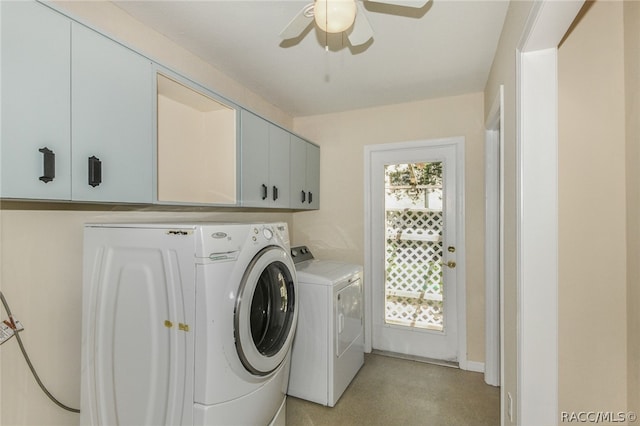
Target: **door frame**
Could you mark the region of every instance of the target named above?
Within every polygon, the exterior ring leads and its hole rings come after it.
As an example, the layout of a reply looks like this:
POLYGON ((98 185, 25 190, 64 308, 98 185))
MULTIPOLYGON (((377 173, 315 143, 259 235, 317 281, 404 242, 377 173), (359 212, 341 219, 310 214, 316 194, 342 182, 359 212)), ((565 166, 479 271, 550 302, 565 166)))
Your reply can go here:
MULTIPOLYGON (((522 426, 558 423, 559 394, 558 389, 558 201, 557 195, 558 185, 557 161, 558 139, 558 83, 557 62, 558 46, 583 5, 584 0, 563 1, 543 0, 534 3, 516 49, 516 201, 517 301, 517 378, 516 423, 522 426)), ((502 417, 502 424, 513 421, 502 417)))
POLYGON ((459 368, 468 370, 467 355, 466 310, 466 300, 465 215, 465 183, 464 179, 465 159, 465 138, 461 136, 448 138, 430 139, 370 145, 364 146, 364 227, 364 295, 364 344, 365 352, 370 353, 372 348, 373 306, 372 283, 372 266, 374 262, 372 251, 372 237, 373 227, 371 211, 372 195, 371 197, 372 157, 373 153, 406 149, 424 148, 444 146, 453 146, 455 150, 455 156, 457 164, 456 178, 459 186, 456 201, 461 215, 456 215, 457 249, 456 255, 458 265, 462 266, 457 269, 457 298, 456 302, 458 329, 458 360, 459 368))
POLYGON ((504 84, 500 86, 486 120, 485 131, 485 362, 484 377, 487 384, 502 387, 502 379, 504 375, 504 332, 503 328, 504 316, 504 210, 504 84))

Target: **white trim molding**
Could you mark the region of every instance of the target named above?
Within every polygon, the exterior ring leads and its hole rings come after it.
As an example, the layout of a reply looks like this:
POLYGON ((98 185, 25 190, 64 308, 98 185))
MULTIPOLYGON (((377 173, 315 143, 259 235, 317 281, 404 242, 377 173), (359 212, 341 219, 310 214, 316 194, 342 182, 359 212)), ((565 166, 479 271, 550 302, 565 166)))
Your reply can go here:
POLYGON ((504 99, 504 86, 501 85, 487 118, 485 134, 485 370, 485 382, 490 385, 499 386, 503 375, 503 320, 504 244, 503 240, 504 232, 504 113, 503 109, 504 99))
POLYGON ((565 1, 543 0, 534 4, 517 50, 517 142, 516 146, 517 206, 517 260, 518 364, 516 410, 517 424, 523 426, 558 425, 558 401, 558 198, 557 150, 558 146, 557 81, 557 47, 585 1, 565 1))
POLYGON ((474 361, 467 361, 466 366, 467 366, 466 370, 469 371, 481 373, 485 373, 485 363, 474 361))
POLYGON ((555 83, 557 50, 554 48, 520 54, 521 109, 520 114, 521 125, 517 172, 519 178, 517 214, 518 220, 518 314, 519 322, 518 363, 518 401, 519 425, 551 425, 557 423, 558 397, 557 287, 558 283, 557 248, 558 235, 557 224, 558 211, 557 190, 557 89, 555 83))

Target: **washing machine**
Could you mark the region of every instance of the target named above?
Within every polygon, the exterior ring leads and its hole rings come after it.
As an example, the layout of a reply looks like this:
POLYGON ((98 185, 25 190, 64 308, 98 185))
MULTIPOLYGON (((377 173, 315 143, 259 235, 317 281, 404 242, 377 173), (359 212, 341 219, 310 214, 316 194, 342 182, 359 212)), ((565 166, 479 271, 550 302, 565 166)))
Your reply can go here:
POLYGON ((84 249, 81 387, 81 425, 282 425, 285 420, 285 406, 290 364, 290 352, 298 317, 296 270, 290 255, 290 244, 286 223, 254 224, 201 224, 176 223, 172 224, 92 224, 85 226, 84 249))
POLYGON ((298 300, 299 312, 298 325, 293 344, 288 394, 303 399, 327 406, 333 407, 364 363, 363 308, 363 271, 361 266, 344 262, 325 260, 317 260, 305 245, 290 249, 298 276, 298 300))

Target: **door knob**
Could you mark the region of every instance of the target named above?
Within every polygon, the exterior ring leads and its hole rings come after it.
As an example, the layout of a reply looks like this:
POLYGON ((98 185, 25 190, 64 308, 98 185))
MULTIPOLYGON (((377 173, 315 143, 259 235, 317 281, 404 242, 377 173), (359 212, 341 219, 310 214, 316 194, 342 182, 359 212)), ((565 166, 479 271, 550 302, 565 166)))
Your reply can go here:
POLYGON ((442 262, 443 266, 446 266, 453 269, 454 268, 456 267, 456 262, 454 261, 449 261, 447 262, 442 262))

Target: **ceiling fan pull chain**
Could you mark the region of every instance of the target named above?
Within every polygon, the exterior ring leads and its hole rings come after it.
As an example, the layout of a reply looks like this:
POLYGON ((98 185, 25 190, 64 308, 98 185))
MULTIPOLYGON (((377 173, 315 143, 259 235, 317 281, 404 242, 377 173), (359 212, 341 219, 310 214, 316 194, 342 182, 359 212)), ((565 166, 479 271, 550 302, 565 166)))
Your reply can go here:
MULTIPOLYGON (((325 2, 325 29, 328 25, 328 12, 327 7, 328 9, 328 4, 329 3, 325 2)), ((327 54, 329 50, 328 45, 328 33, 326 30, 324 34, 325 36, 325 51, 327 54)))

